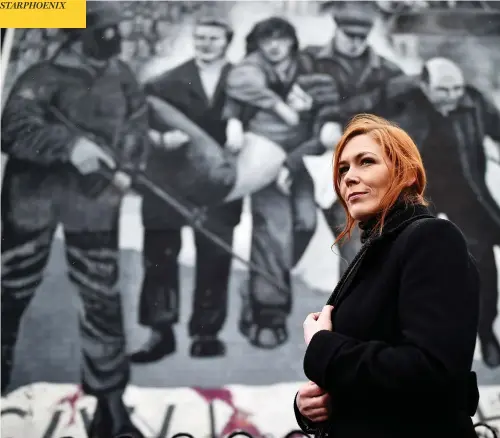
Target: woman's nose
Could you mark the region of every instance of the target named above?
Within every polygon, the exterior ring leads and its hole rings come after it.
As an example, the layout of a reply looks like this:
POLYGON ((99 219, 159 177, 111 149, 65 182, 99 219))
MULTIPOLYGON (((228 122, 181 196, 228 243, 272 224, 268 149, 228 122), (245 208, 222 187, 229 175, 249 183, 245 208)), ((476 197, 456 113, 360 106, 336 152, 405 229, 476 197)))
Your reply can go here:
POLYGON ((356 184, 359 182, 359 178, 355 170, 353 169, 349 169, 349 171, 345 174, 344 179, 347 186, 351 185, 356 184))

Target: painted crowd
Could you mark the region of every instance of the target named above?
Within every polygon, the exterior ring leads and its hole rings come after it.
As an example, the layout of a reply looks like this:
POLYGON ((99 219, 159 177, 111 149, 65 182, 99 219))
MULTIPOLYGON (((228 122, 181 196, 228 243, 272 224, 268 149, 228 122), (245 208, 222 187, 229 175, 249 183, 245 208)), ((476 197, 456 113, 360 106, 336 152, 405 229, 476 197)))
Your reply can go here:
MULTIPOLYGON (((12 392, 12 372, 17 367, 16 348, 25 316, 44 279, 52 274, 48 266, 57 230, 62 225, 64 257, 58 262, 81 301, 78 326, 82 391, 98 401, 87 431, 90 437, 107 437, 132 431, 142 437, 123 401, 133 368, 155 364, 183 349, 175 330, 181 321, 183 229, 192 227, 195 253, 191 310, 186 320, 189 358, 222 360, 218 366, 232 366, 223 361, 230 347, 222 334, 232 307, 228 304, 235 292, 241 294, 235 331, 255 352, 279 352, 303 341, 292 336, 296 303, 301 293, 292 272, 308 253, 314 254, 313 239, 322 224, 329 249, 346 219, 340 201, 319 202, 318 179, 306 164, 308 156, 330 160, 335 143, 349 119, 357 113, 373 113, 395 121, 413 137, 420 149, 429 180, 426 194, 435 212, 455 222, 466 235, 482 276, 481 307, 478 342, 481 365, 490 373, 500 370, 500 347, 496 325, 499 283, 495 247, 500 245, 500 191, 487 176, 500 170, 500 34, 476 35, 461 39, 443 16, 462 18, 467 24, 469 15, 486 14, 499 22, 500 9, 491 2, 304 2, 276 1, 261 7, 242 2, 89 2, 87 8, 87 29, 16 29, 2 99, 2 150, 6 163, 2 173, 2 395, 12 392), (149 331, 145 343, 128 352, 120 262, 120 214, 125 197, 140 197, 141 270, 137 291, 137 322, 149 331), (251 219, 249 259, 241 261, 249 272, 236 292, 232 286, 235 234, 248 207, 251 219), (313 28, 317 16, 330 24, 331 32, 313 28)), ((356 232, 350 241, 336 249, 339 277, 362 246, 356 232)), ((193 385, 203 386, 203 376, 193 376, 193 385)))

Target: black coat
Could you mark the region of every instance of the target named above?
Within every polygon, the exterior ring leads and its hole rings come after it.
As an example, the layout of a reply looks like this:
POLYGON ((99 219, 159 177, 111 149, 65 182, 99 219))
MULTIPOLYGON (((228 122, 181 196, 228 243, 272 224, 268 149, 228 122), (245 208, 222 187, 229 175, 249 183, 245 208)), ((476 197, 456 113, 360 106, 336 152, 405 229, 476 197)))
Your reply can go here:
MULTIPOLYGON (((321 331, 314 335, 305 353, 304 368, 306 377, 328 391, 332 401, 332 411, 327 425, 323 427, 330 437, 339 438, 475 437, 471 419, 477 407, 478 393, 475 375, 471 370, 475 346, 479 307, 479 274, 467 248, 465 238, 459 229, 449 221, 432 217, 424 206, 400 206, 392 211, 381 235, 372 235, 351 265, 351 275, 342 279, 334 292, 335 297, 340 292, 332 314, 333 332, 321 331)), ((316 425, 304 421, 295 404, 295 411, 299 424, 306 432, 313 433, 316 425)))

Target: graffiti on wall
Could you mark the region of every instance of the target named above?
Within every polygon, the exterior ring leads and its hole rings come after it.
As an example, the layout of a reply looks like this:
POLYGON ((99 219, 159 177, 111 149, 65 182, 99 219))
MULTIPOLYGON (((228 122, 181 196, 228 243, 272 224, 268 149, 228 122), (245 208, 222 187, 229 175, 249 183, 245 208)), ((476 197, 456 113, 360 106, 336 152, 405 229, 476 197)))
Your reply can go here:
POLYGON ((147 436, 167 436, 184 431, 199 436, 245 429, 254 434, 281 436, 296 428, 290 402, 302 377, 302 323, 304 316, 320 307, 360 246, 358 236, 341 248, 330 248, 345 217, 331 186, 331 151, 347 120, 358 112, 372 112, 394 119, 413 136, 421 150, 429 180, 428 197, 437 212, 454 221, 466 234, 484 280, 475 364, 482 393, 477 421, 500 417, 497 395, 500 382, 500 328, 497 321, 500 255, 500 54, 499 11, 496 2, 337 2, 284 0, 271 2, 89 1, 86 29, 19 29, 14 31, 5 74, 2 104, 2 430, 8 436, 78 436, 107 437, 128 431, 147 436), (208 416, 190 431, 190 411, 203 401, 208 416))

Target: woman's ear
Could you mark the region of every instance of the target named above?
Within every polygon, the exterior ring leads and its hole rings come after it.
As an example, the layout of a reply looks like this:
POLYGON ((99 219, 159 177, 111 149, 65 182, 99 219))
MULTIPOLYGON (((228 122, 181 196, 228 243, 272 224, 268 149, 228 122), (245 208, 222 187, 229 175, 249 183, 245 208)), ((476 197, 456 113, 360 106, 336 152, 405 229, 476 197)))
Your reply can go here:
POLYGON ((412 186, 416 183, 417 179, 416 175, 414 175, 406 182, 405 186, 408 187, 408 188, 412 186))

